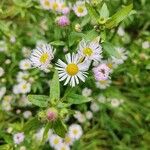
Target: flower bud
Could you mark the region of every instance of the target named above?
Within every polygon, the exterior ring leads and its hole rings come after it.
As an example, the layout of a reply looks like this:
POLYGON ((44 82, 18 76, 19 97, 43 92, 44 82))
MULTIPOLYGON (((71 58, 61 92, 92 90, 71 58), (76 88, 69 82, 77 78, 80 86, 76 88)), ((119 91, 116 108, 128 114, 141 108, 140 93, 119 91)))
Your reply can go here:
POLYGON ((61 16, 56 18, 56 22, 59 26, 64 27, 69 25, 70 23, 70 22, 67 16, 61 16))
POLYGON ((38 112, 38 118, 41 122, 45 122, 46 120, 46 116, 45 111, 42 111, 38 112))
POLYGON ((80 24, 76 24, 75 26, 75 30, 78 32, 81 32, 82 29, 80 24))
POLYGON ((54 108, 49 108, 46 113, 47 120, 52 121, 56 121, 58 117, 58 111, 54 108))

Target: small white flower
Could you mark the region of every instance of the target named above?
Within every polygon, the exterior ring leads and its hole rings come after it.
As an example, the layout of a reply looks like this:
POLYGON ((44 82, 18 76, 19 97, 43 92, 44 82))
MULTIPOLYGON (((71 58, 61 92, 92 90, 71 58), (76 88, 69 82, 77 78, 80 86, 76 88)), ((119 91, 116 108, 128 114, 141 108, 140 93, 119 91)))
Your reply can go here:
POLYGON ((22 53, 24 57, 29 57, 31 53, 31 50, 29 48, 25 47, 22 48, 22 53))
POLYGON ((82 91, 82 95, 86 97, 87 97, 91 96, 92 92, 92 90, 86 87, 86 89, 85 87, 82 91))
POLYGON ((102 57, 101 52, 102 54, 102 49, 99 43, 99 40, 95 39, 94 40, 90 42, 83 40, 79 43, 78 47, 78 51, 79 55, 80 55, 84 58, 86 58, 90 60, 93 60, 97 62, 100 62, 102 57))
POLYGON ((95 102, 92 102, 90 106, 90 109, 94 112, 98 112, 100 108, 99 109, 99 105, 95 102))
POLYGON ((74 4, 73 9, 73 10, 78 17, 82 17, 86 15, 87 15, 88 12, 86 8, 85 3, 84 1, 78 1, 74 4))
POLYGON ((91 120, 93 117, 93 113, 91 111, 87 111, 85 114, 86 118, 89 120, 91 120))
POLYGON ((119 26, 117 33, 119 36, 124 36, 125 34, 124 28, 120 27, 119 26))
POLYGON ((96 87, 100 89, 105 89, 110 86, 110 85, 112 81, 109 79, 105 80, 101 80, 96 82, 96 87))
POLYGON ((3 76, 5 72, 3 68, 1 66, 0 69, 0 77, 2 77, 3 76))
POLYGON ((144 41, 142 44, 142 48, 145 49, 146 49, 150 48, 150 42, 148 41, 144 41))
POLYGON ((1 87, 0 90, 0 101, 1 99, 5 94, 6 92, 6 87, 1 87))
POLYGON ((5 41, 1 40, 3 41, 0 41, 0 52, 3 52, 7 50, 7 46, 5 41))
POLYGON ((10 38, 10 42, 13 43, 17 42, 16 41, 16 38, 13 34, 10 38))
POLYGON ((23 132, 15 134, 14 133, 13 139, 15 144, 19 144, 23 142, 25 137, 23 132))
POLYGON ((63 143, 59 144, 56 148, 56 150, 70 150, 70 148, 67 144, 63 143))
POLYGON ((18 102, 20 106, 24 106, 23 107, 32 105, 32 103, 28 100, 27 96, 24 95, 21 97, 20 98, 19 102, 18 102))
POLYGON ((112 56, 112 61, 116 64, 120 64, 124 63, 124 62, 127 58, 128 52, 123 48, 116 48, 116 52, 117 51, 119 56, 117 57, 112 56))
POLYGON ((19 83, 18 86, 18 90, 19 88, 20 93, 25 94, 30 92, 31 88, 31 84, 25 81, 23 81, 19 83))
POLYGON ((13 129, 14 128, 11 127, 7 128, 7 133, 10 133, 8 134, 12 133, 13 129))
POLYGON ((118 107, 121 103, 118 99, 114 98, 112 99, 111 100, 111 106, 114 107, 118 107))
POLYGON ((50 10, 51 6, 51 0, 40 0, 40 3, 43 9, 48 10, 50 10))
POLYGON ((101 94, 101 95, 98 96, 98 102, 103 103, 107 102, 106 101, 106 97, 101 94))
POLYGON ((51 9, 52 11, 61 12, 61 4, 60 0, 51 0, 51 9))
POLYGON ((69 131, 69 136, 73 139, 77 140, 80 139, 81 135, 82 137, 83 132, 81 126, 77 124, 72 124, 71 126, 70 124, 69 131))
POLYGON ((3 99, 2 103, 1 106, 2 104, 2 109, 6 111, 8 111, 12 110, 11 101, 12 101, 12 97, 8 95, 6 96, 4 96, 3 99))
POLYGON ((74 139, 71 138, 69 134, 67 134, 64 139, 64 143, 67 145, 69 145, 69 146, 73 144, 74 140, 74 139))
POLYGON ((20 69, 25 70, 27 70, 31 68, 31 62, 27 59, 23 59, 25 60, 21 60, 19 64, 20 69))
POLYGON ((57 146, 59 146, 62 142, 62 138, 55 134, 52 134, 49 138, 49 142, 52 147, 57 148, 57 146))
POLYGON ((18 72, 17 77, 17 82, 26 81, 29 77, 29 73, 27 72, 20 72, 22 71, 18 72))
POLYGON ((79 111, 76 111, 74 115, 74 117, 79 121, 77 122, 83 123, 87 120, 86 119, 84 115, 79 111))
POLYGON ((30 111, 26 111, 23 113, 23 117, 26 119, 30 118, 32 116, 32 112, 30 111))
POLYGON ((85 71, 86 66, 87 68, 86 64, 82 63, 80 63, 80 59, 78 55, 75 55, 73 52, 72 56, 69 52, 67 55, 65 55, 67 63, 67 64, 63 62, 63 61, 59 59, 56 65, 57 65, 56 69, 58 70, 59 76, 60 81, 62 81, 66 79, 65 83, 63 84, 65 85, 69 83, 70 85, 70 86, 74 87, 77 84, 79 84, 79 79, 83 81, 84 82, 85 82, 85 78, 87 73, 85 71))
POLYGON ((43 44, 41 45, 32 51, 32 53, 30 57, 31 62, 34 67, 37 67, 41 69, 42 70, 46 70, 50 64, 51 60, 54 58, 53 51, 53 47, 51 45, 47 44, 43 44))

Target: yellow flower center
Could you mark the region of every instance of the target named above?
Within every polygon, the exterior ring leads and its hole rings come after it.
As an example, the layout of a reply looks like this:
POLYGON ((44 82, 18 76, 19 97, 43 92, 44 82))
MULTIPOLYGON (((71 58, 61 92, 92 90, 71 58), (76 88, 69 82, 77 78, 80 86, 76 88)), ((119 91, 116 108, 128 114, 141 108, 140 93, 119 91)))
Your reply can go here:
POLYGON ((49 7, 50 6, 50 2, 47 0, 45 0, 44 4, 46 4, 44 5, 49 7))
POLYGON ((47 53, 43 53, 40 58, 40 62, 43 63, 45 63, 46 62, 48 58, 48 54, 47 53))
POLYGON ((73 134, 76 134, 74 135, 78 134, 78 130, 74 129, 73 132, 73 134))
POLYGON ((87 56, 91 56, 93 52, 91 48, 84 48, 83 50, 83 54, 87 56))
POLYGON ((55 1, 53 4, 53 10, 56 10, 58 7, 58 5, 55 1))
POLYGON ((79 6, 77 10, 78 10, 79 13, 83 13, 84 9, 83 10, 83 6, 79 6))
POLYGON ((100 80, 99 82, 102 84, 106 84, 107 81, 105 80, 100 80))
POLYGON ((28 88, 27 87, 27 85, 25 84, 21 87, 24 89, 28 88))
POLYGON ((54 140, 54 144, 58 144, 59 142, 58 138, 55 138, 54 140))
POLYGON ((66 68, 67 73, 72 76, 76 75, 78 73, 79 69, 77 65, 72 63, 70 64, 68 64, 68 66, 66 68))
POLYGON ((107 65, 111 70, 113 68, 113 64, 112 63, 108 63, 107 65))
POLYGON ((66 148, 64 147, 62 147, 61 150, 66 150, 66 148))
POLYGON ((64 143, 70 143, 71 141, 70 137, 65 137, 64 141, 66 142, 64 143))

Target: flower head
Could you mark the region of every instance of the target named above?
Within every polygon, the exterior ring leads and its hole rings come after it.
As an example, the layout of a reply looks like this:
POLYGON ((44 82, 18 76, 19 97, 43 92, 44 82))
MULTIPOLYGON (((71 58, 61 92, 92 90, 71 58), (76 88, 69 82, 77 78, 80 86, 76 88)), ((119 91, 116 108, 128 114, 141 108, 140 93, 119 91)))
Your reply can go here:
POLYGON ((96 87, 100 89, 105 89, 110 86, 111 82, 111 80, 109 79, 105 80, 100 80, 96 82, 96 87))
POLYGON ((35 47, 37 48, 33 50, 30 56, 30 59, 33 66, 36 67, 40 68, 42 70, 47 70, 48 67, 51 61, 54 57, 53 52, 53 47, 51 45, 47 44, 43 44, 41 45, 37 47, 35 47))
POLYGON ((54 108, 49 108, 46 113, 47 117, 48 120, 51 121, 55 121, 57 119, 58 115, 58 113, 56 109, 54 108))
POLYGON ((14 133, 13 139, 15 144, 19 144, 23 142, 25 137, 23 132, 15 134, 14 133))
POLYGON ((80 63, 80 59, 79 56, 73 53, 72 56, 69 52, 66 56, 66 58, 67 64, 63 62, 63 61, 59 59, 56 65, 57 65, 56 69, 58 70, 59 76, 60 81, 62 81, 66 79, 66 82, 63 84, 65 85, 69 83, 70 81, 70 85, 73 87, 77 84, 79 84, 79 79, 83 81, 84 83, 86 75, 85 68, 86 68, 86 64, 82 63, 80 63))
POLYGON ((27 70, 31 68, 31 62, 27 59, 23 59, 25 60, 21 60, 19 64, 20 69, 25 70, 27 70))
POLYGON ((70 22, 67 16, 61 16, 56 18, 56 22, 59 26, 64 27, 69 25, 70 23, 70 22))
POLYGON ((94 40, 90 42, 83 40, 79 43, 78 50, 79 55, 82 55, 80 56, 90 59, 88 60, 93 60, 97 62, 100 62, 102 57, 101 53, 102 53, 101 47, 98 41, 96 40, 94 40))
POLYGON ((77 1, 73 7, 73 10, 78 17, 82 17, 86 15, 87 15, 88 12, 85 6, 85 2, 83 1, 77 1))
POLYGON ((57 146, 59 146, 62 142, 62 138, 55 134, 52 134, 49 138, 49 142, 52 147, 57 148, 57 146))
POLYGON ((70 148, 67 144, 63 143, 59 144, 56 148, 56 150, 70 150, 70 148))
POLYGON ((80 139, 81 135, 82 137, 83 132, 81 126, 77 124, 72 124, 69 128, 69 136, 73 139, 77 140, 80 139))
POLYGON ((99 65, 93 69, 94 75, 96 80, 98 81, 103 80, 107 80, 109 76, 110 70, 110 68, 105 64, 101 64, 99 65))
POLYGON ((43 9, 48 10, 50 10, 51 6, 51 0, 40 0, 40 3, 43 9))

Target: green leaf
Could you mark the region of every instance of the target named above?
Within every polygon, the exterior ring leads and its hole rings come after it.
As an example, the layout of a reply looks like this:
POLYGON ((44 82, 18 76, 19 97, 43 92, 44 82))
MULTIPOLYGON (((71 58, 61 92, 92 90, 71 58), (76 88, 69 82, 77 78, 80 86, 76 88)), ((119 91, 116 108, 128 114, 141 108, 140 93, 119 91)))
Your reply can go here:
POLYGON ((65 42, 61 41, 54 41, 49 43, 52 45, 59 46, 64 46, 65 44, 65 42))
POLYGON ((46 141, 48 132, 50 128, 51 130, 52 126, 52 123, 50 122, 48 122, 45 127, 45 129, 43 135, 43 139, 42 140, 43 142, 46 141))
POLYGON ((104 3, 100 11, 100 17, 102 17, 106 19, 109 17, 109 11, 106 4, 104 3))
POLYGON ((99 17, 99 15, 92 6, 88 3, 85 4, 89 14, 91 18, 92 19, 94 20, 92 21, 96 21, 94 22, 98 23, 99 17))
POLYGON ((57 135, 59 135, 59 136, 64 138, 67 131, 67 127, 66 126, 61 120, 58 120, 53 123, 53 127, 57 135))
POLYGON ((42 107, 47 107, 48 103, 49 97, 44 95, 28 95, 28 98, 31 103, 37 106, 42 107))
POLYGON ((0 150, 13 150, 13 147, 10 145, 8 144, 4 144, 6 145, 0 145, 0 150))
POLYGON ((26 122, 23 128, 25 133, 28 133, 29 131, 36 130, 39 128, 40 128, 41 124, 41 122, 35 117, 36 118, 32 118, 26 122))
POLYGON ((113 56, 117 58, 118 56, 119 58, 119 54, 118 53, 112 44, 107 42, 103 42, 102 45, 103 49, 111 56, 113 56))
POLYGON ((124 7, 114 14, 106 23, 106 28, 110 28, 108 29, 115 27, 116 26, 123 20, 128 16, 131 11, 133 7, 133 4, 131 4, 129 5, 124 7))
POLYGON ((74 104, 79 104, 86 103, 90 101, 92 101, 87 97, 85 97, 81 95, 71 93, 71 94, 66 97, 66 99, 67 103, 74 104))
POLYGON ((60 97, 60 86, 59 81, 58 72, 56 69, 53 76, 53 79, 51 80, 50 87, 50 100, 58 100, 60 97))

